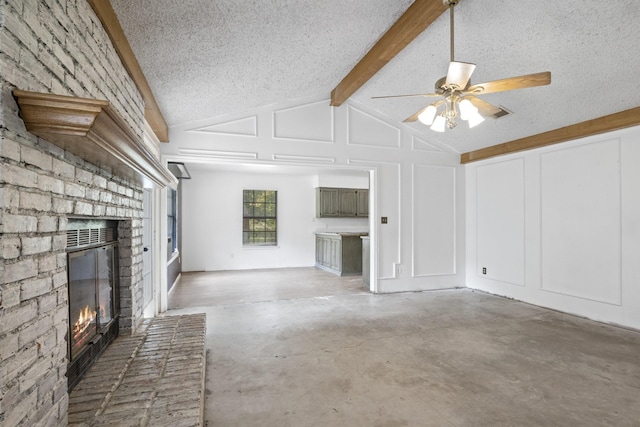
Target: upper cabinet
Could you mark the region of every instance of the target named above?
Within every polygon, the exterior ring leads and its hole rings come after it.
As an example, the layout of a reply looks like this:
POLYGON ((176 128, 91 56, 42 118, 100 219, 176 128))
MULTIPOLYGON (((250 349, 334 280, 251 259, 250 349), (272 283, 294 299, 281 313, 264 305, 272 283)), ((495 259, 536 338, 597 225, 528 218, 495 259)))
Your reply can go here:
POLYGON ((336 188, 320 187, 316 189, 316 217, 368 217, 368 189, 362 189, 336 188))

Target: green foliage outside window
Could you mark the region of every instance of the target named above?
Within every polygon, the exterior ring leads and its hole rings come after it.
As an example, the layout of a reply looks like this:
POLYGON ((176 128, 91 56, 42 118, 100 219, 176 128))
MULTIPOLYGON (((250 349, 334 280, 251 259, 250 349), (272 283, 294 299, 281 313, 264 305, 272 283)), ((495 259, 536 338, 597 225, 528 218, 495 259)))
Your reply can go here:
POLYGON ((269 246, 273 246, 277 245, 277 191, 265 190, 243 190, 243 245, 269 246))

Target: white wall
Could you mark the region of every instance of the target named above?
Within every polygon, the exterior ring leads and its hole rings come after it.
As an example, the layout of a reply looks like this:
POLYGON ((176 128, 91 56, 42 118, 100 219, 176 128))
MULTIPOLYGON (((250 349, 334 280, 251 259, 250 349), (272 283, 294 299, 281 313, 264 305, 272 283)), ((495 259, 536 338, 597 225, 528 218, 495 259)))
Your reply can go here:
MULTIPOLYGON (((371 174, 370 189, 371 239, 374 274, 373 290, 379 292, 390 292, 444 288, 464 286, 464 168, 459 165, 459 154, 431 139, 434 135, 427 127, 422 134, 401 123, 394 123, 365 107, 350 101, 337 108, 330 107, 328 99, 316 97, 263 107, 246 112, 170 128, 171 143, 162 145, 163 158, 168 161, 182 161, 187 163, 216 164, 303 166, 318 168, 343 168, 367 171, 371 174), (388 218, 388 224, 380 224, 382 215, 388 218)), ((195 263, 188 259, 195 254, 184 252, 185 269, 195 268, 195 263)), ((192 190, 194 200, 196 192, 206 195, 206 188, 192 190)), ((304 197, 314 197, 314 192, 310 191, 304 197)), ((313 203, 309 202, 308 210, 313 209, 313 203)))
POLYGON ((565 143, 466 165, 467 204, 467 286, 602 321, 640 328, 640 167, 640 126, 565 143))
POLYGON ((205 271, 314 266, 315 260, 315 231, 368 231, 368 220, 364 218, 315 218, 315 188, 318 182, 332 182, 336 186, 362 183, 362 178, 336 175, 329 177, 293 174, 235 172, 191 168, 192 180, 182 180, 183 223, 182 250, 184 271, 205 271), (242 192, 246 189, 276 190, 278 199, 278 245, 274 247, 245 247, 242 243, 242 192))

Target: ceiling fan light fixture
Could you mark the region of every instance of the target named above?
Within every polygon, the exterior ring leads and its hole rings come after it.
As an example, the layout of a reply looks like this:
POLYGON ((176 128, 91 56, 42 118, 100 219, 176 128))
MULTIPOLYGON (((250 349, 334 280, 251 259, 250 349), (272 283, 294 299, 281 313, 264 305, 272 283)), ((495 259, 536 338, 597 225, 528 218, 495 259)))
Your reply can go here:
POLYGON ((444 132, 445 130, 446 120, 444 116, 445 115, 438 115, 433 122, 433 123, 430 128, 432 130, 438 132, 444 132))
POLYGON ((433 105, 429 105, 418 117, 418 120, 424 124, 430 127, 433 123, 437 112, 437 108, 433 105))
POLYGON ((478 109, 467 99, 463 99, 459 104, 460 118, 463 120, 469 120, 469 119, 473 114, 478 112, 478 109))
POLYGON ((478 113, 477 108, 474 113, 473 111, 469 116, 467 120, 468 120, 469 128, 472 128, 485 121, 484 117, 478 113))

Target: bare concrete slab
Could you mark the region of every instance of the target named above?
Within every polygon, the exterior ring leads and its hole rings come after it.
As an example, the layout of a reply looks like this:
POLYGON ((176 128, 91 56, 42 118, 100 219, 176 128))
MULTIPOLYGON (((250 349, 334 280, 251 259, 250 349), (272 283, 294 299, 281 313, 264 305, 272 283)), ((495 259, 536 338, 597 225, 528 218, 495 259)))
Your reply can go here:
POLYGON ((185 315, 159 317, 146 322, 139 334, 118 337, 70 394, 68 417, 69 426, 172 426, 203 426, 205 362, 205 316, 201 314, 185 315))
POLYGON ((388 426, 640 426, 640 333, 467 289, 455 290, 379 295, 357 293, 306 297, 279 300, 200 307, 196 296, 189 301, 191 308, 172 311, 176 314, 207 313, 208 362, 205 419, 209 426, 388 426))

